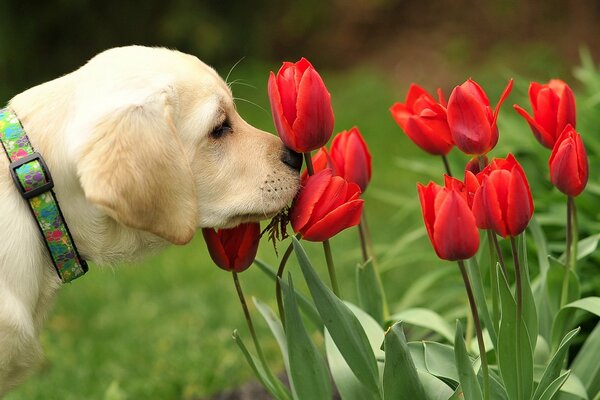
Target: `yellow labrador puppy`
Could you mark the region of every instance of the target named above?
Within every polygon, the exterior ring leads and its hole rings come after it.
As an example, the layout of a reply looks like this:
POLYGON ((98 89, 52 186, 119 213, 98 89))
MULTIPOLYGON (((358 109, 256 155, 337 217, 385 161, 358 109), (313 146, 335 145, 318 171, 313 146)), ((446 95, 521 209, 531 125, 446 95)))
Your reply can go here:
MULTIPOLYGON (((173 243, 182 245, 189 242, 199 227, 228 227, 273 216, 292 200, 297 190, 301 157, 285 149, 279 138, 250 126, 236 112, 230 89, 214 70, 195 57, 167 49, 134 46, 112 49, 101 53, 75 72, 25 91, 12 99, 8 106, 20 120, 36 151, 43 156, 54 179, 54 190, 76 246, 84 259, 100 264, 112 264, 137 258, 151 250, 173 243)), ((0 396, 23 380, 40 357, 39 331, 60 283, 29 207, 11 180, 8 157, 0 150, 0 396)))

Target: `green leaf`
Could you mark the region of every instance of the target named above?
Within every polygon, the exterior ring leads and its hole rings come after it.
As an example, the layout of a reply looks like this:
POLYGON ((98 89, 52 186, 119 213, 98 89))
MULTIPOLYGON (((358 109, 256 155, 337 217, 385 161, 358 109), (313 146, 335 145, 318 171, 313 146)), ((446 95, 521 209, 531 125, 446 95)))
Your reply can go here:
POLYGON ((296 300, 291 275, 288 278, 289 286, 283 286, 286 333, 289 354, 290 374, 292 378, 292 383, 296 396, 295 398, 300 400, 307 399, 330 399, 332 396, 332 389, 329 377, 329 373, 323 359, 308 334, 302 321, 296 300))
POLYGON ((560 342, 560 339, 567 327, 568 323, 576 310, 582 310, 600 316, 600 297, 587 297, 567 304, 560 310, 555 319, 552 331, 552 349, 557 349, 560 342))
POLYGON ((390 317, 391 322, 401 321, 408 324, 423 327, 429 329, 439 334, 451 343, 454 343, 454 335, 450 326, 439 314, 431 310, 423 308, 411 308, 397 313, 390 317))
MULTIPOLYGON (((563 285, 563 280, 566 269, 559 261, 553 258, 550 258, 550 269, 547 276, 547 283, 546 290, 552 313, 555 315, 559 312, 563 285)), ((569 286, 569 291, 568 302, 574 301, 580 298, 580 287, 577 275, 570 269, 569 286)))
POLYGON ((560 389, 564 384, 570 375, 570 371, 566 371, 558 377, 547 385, 545 389, 539 398, 539 400, 552 400, 555 395, 560 389))
POLYGON ((578 327, 577 329, 570 331, 562 340, 557 350, 548 364, 537 387, 532 399, 537 400, 541 399, 545 389, 552 382, 558 378, 561 372, 561 368, 570 345, 572 341, 580 330, 578 327))
POLYGON ((402 329, 402 322, 392 325, 385 336, 384 347, 386 353, 383 379, 384 395, 384 400, 428 400, 414 364, 402 329))
POLYGON ((538 264, 540 271, 540 275, 545 277, 546 274, 550 267, 549 265, 548 256, 547 244, 546 238, 536 217, 534 216, 531 220, 527 229, 532 235, 537 253, 538 259, 538 264))
POLYGON ((600 363, 597 358, 600 354, 600 324, 599 322, 590 334, 577 354, 571 366, 572 371, 581 381, 585 387, 590 398, 596 396, 600 391, 600 363))
POLYGON ((523 232, 520 236, 521 245, 520 254, 522 260, 520 269, 522 286, 522 307, 523 319, 526 326, 530 342, 532 353, 535 351, 538 334, 538 319, 536 307, 529 276, 529 271, 526 240, 526 236, 523 232))
MULTIPOLYGON (((296 295, 299 306, 305 314, 315 326, 318 330, 323 331, 324 326, 319 314, 314 306, 305 295, 297 291, 294 291, 296 295)), ((259 268, 262 271, 270 278, 275 282, 277 280, 277 276, 275 270, 270 266, 258 259, 255 259, 254 262, 259 268)), ((282 286, 287 285, 287 283, 283 280, 280 282, 282 286)))
POLYGON ((380 280, 373 265, 372 259, 369 259, 366 263, 357 265, 356 272, 356 282, 359 304, 363 310, 364 310, 376 320, 382 327, 384 323, 384 295, 380 280))
POLYGON ((257 377, 265 388, 278 400, 289 400, 291 397, 279 380, 274 381, 261 362, 254 357, 248 350, 240 336, 237 330, 234 330, 232 336, 234 340, 240 349, 257 377))
POLYGON ((547 276, 550 266, 546 237, 543 232, 535 215, 530 222, 528 227, 528 231, 532 236, 537 254, 539 273, 537 277, 532 282, 532 286, 538 317, 538 329, 539 335, 543 336, 546 341, 550 342, 552 324, 554 317, 554 313, 551 308, 547 290, 547 276))
POLYGON ((306 282, 317 309, 326 327, 339 350, 357 378, 370 390, 376 394, 380 394, 379 374, 376 360, 365 332, 357 318, 350 310, 319 278, 301 245, 296 238, 292 237, 294 248, 306 282))
POLYGON ((486 328, 494 346, 494 348, 497 348, 498 342, 497 335, 487 304, 480 271, 477 262, 475 258, 471 258, 470 260, 467 260, 467 268, 472 287, 476 305, 480 316, 486 328))
MULTIPOLYGON (((357 379, 336 346, 327 329, 325 332, 325 344, 329 366, 333 377, 341 396, 345 400, 360 400, 377 399, 378 396, 367 390, 363 384, 357 379)), ((380 347, 384 339, 384 332, 380 325, 369 315, 358 307, 350 303, 346 302, 345 303, 359 320, 365 331, 376 357, 383 359, 384 354, 380 347)))
POLYGON ((516 305, 504 275, 498 269, 498 276, 502 309, 502 315, 498 337, 498 362, 507 393, 510 400, 521 399, 529 399, 531 395, 533 387, 533 357, 526 327, 522 319, 517 322, 516 309, 516 305), (520 334, 517 336, 517 323, 520 323, 520 334))
MULTIPOLYGON (((598 242, 600 241, 600 234, 595 234, 580 240, 577 244, 577 260, 581 260, 591 254, 596 250, 598 246, 598 242)), ((558 259, 564 264, 566 260, 566 253, 563 253, 558 259)))
POLYGON ((458 371, 459 379, 460 384, 463 390, 463 395, 466 400, 479 400, 484 398, 476 375, 474 371, 472 362, 467 352, 465 343, 463 338, 464 336, 461 323, 457 320, 456 329, 455 341, 454 345, 456 366, 458 371))
POLYGON ((418 377, 424 389, 427 400, 447 400, 453 394, 453 390, 444 382, 433 375, 427 372, 421 370, 417 370, 418 377))

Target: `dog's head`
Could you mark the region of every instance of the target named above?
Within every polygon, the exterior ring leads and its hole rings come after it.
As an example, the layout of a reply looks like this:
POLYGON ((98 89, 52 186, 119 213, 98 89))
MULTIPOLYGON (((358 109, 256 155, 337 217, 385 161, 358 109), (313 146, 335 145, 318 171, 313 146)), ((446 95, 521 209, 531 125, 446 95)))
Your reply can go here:
POLYGON ((165 49, 128 47, 110 50, 97 56, 75 73, 84 78, 78 82, 90 82, 78 86, 78 109, 93 109, 93 118, 87 115, 89 135, 78 141, 78 173, 86 198, 124 225, 153 233, 174 243, 181 244, 188 242, 198 227, 228 227, 273 216, 292 200, 298 188, 298 172, 301 162, 300 156, 287 150, 277 137, 251 126, 237 113, 230 89, 214 70, 192 56, 165 49))

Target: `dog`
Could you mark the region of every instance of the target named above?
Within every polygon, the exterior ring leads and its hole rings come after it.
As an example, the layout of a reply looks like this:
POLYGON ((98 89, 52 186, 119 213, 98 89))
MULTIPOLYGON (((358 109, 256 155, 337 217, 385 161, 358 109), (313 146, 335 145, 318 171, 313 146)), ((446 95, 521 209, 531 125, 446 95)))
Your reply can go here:
MULTIPOLYGON (((100 266, 138 260, 143 255, 171 244, 183 245, 190 241, 199 227, 232 227, 244 222, 256 221, 274 216, 294 198, 299 186, 300 155, 285 148, 279 138, 250 125, 237 113, 230 88, 213 69, 193 56, 169 49, 129 46, 108 50, 96 56, 76 71, 18 94, 7 105, 17 116, 36 151, 43 156, 54 180, 54 191, 71 234, 82 258, 100 266)), ((28 205, 11 180, 8 156, 0 154, 0 341, 0 397, 24 380, 42 357, 39 333, 61 283, 28 205)))

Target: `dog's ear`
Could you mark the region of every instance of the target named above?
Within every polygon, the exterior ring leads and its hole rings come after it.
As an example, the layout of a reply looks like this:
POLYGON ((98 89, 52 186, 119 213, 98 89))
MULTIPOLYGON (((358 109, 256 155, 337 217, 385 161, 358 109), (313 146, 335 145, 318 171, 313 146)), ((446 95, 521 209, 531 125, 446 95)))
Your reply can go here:
POLYGON ((195 232, 197 220, 196 188, 191 169, 175 127, 174 118, 176 100, 170 88, 150 96, 141 104, 127 105, 104 117, 96 124, 90 140, 82 149, 78 163, 78 172, 87 200, 101 207, 112 217, 126 226, 151 232, 175 244, 185 244, 191 240, 195 232))

